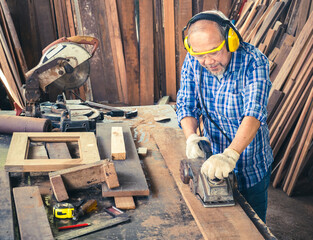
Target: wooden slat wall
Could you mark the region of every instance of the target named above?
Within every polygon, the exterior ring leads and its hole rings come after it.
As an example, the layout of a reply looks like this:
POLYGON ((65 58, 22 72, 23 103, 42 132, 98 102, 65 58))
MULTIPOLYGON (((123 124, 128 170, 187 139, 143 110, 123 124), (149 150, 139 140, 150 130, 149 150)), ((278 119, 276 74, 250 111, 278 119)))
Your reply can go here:
MULTIPOLYGON (((180 84, 180 71, 186 54, 181 39, 181 31, 192 15, 203 10, 220 9, 228 16, 233 0, 155 0, 151 1, 131 0, 110 0, 106 1, 96 0, 45 0, 41 1, 13 0, 9 4, 10 11, 23 14, 14 14, 13 20, 22 42, 22 47, 26 57, 27 64, 31 68, 38 64, 43 48, 55 40, 64 36, 85 35, 96 37, 100 40, 99 48, 91 60, 91 68, 90 79, 76 92, 84 99, 97 102, 122 103, 128 105, 140 105, 153 104, 165 95, 169 95, 174 102, 176 98, 176 94, 180 84)), ((56 95, 60 92, 50 94, 56 95)))

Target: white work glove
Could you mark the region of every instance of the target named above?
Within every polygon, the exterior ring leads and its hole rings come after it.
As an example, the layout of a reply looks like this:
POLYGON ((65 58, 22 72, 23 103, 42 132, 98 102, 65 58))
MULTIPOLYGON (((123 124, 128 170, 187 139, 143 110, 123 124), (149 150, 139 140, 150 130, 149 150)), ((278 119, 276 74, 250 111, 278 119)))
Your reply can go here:
POLYGON ((201 137, 198 135, 194 133, 189 136, 186 142, 186 155, 188 159, 191 159, 201 157, 203 158, 204 156, 204 152, 200 149, 199 144, 198 146, 199 141, 204 140, 208 142, 208 139, 205 137, 201 137))
POLYGON ((201 172, 211 179, 218 178, 218 179, 222 179, 228 177, 229 173, 230 172, 234 169, 238 160, 240 156, 240 154, 234 150, 229 148, 226 148, 223 153, 219 154, 213 155, 204 162, 201 168, 201 172))

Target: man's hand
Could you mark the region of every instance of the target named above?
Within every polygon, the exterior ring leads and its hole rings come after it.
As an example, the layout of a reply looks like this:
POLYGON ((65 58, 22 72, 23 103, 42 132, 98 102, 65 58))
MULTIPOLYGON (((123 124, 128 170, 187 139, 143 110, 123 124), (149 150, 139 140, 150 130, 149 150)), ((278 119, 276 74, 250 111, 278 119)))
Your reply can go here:
POLYGON ((226 148, 223 153, 219 154, 213 155, 204 162, 201 168, 201 172, 207 176, 211 179, 218 178, 218 179, 222 179, 228 177, 229 173, 230 172, 234 169, 238 160, 240 156, 241 155, 234 150, 229 148, 226 148))
POLYGON ((209 140, 205 137, 201 137, 196 134, 191 134, 188 138, 186 142, 186 155, 188 159, 191 159, 201 157, 203 158, 204 156, 204 152, 200 149, 199 144, 198 146, 199 141, 203 140, 207 141, 209 140))

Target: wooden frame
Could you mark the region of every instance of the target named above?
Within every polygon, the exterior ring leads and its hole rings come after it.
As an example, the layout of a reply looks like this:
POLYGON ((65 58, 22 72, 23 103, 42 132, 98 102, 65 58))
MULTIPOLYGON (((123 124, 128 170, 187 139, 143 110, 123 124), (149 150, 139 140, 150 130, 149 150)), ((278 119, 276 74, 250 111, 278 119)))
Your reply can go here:
POLYGON ((5 165, 6 171, 13 172, 39 172, 55 171, 76 166, 95 162, 100 160, 99 152, 97 146, 96 138, 94 133, 88 132, 39 132, 19 133, 17 132, 13 134, 5 165), (71 159, 27 159, 30 142, 70 142, 77 141, 79 148, 79 158, 71 159))

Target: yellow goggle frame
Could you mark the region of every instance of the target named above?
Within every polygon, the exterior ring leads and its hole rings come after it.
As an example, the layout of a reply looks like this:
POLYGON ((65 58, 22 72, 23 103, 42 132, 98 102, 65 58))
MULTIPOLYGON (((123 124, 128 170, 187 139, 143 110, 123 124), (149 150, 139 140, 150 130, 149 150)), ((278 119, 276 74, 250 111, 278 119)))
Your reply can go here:
POLYGON ((212 53, 220 51, 223 47, 225 43, 225 39, 217 48, 207 51, 203 52, 195 52, 193 51, 191 46, 189 46, 188 41, 188 35, 187 35, 184 40, 184 44, 185 48, 192 56, 197 55, 202 55, 210 53, 212 53))

